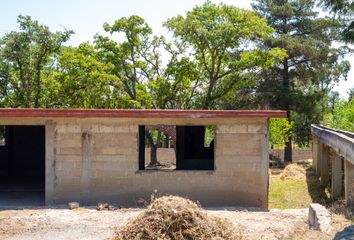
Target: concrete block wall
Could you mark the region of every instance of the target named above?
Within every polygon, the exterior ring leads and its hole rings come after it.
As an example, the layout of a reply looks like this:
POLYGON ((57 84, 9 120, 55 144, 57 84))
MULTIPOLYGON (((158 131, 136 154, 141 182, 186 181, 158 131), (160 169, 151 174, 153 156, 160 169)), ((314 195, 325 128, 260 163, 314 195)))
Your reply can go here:
MULTIPOLYGON (((169 163, 176 164, 176 156, 175 149, 173 148, 158 148, 157 151, 157 160, 163 163, 169 163)), ((151 149, 149 148, 145 148, 145 162, 148 163, 150 162, 151 155, 151 149)))
MULTIPOLYGON (((293 149, 292 152, 292 157, 293 161, 303 160, 307 160, 313 158, 313 154, 312 156, 313 151, 310 149, 293 149)), ((270 152, 273 155, 278 157, 283 160, 284 156, 284 149, 271 149, 270 152)), ((315 145, 314 146, 315 148, 315 145)), ((317 148, 317 145, 316 146, 317 148)))
MULTIPOLYGON (((200 121, 196 120, 192 123, 190 119, 169 120, 168 124, 192 125, 216 125, 215 156, 215 171, 159 170, 138 171, 138 126, 152 121, 127 121, 119 123, 111 122, 82 122, 78 121, 66 122, 50 122, 46 124, 47 150, 46 161, 46 200, 47 204, 59 204, 71 201, 79 201, 85 204, 95 204, 101 201, 114 203, 126 206, 136 206, 141 199, 149 200, 151 194, 155 189, 159 192, 165 194, 175 194, 187 197, 200 202, 204 206, 247 206, 267 208, 268 194, 268 122, 266 118, 237 119, 227 120, 200 121)), ((162 120, 155 120, 157 124, 167 124, 162 120)))

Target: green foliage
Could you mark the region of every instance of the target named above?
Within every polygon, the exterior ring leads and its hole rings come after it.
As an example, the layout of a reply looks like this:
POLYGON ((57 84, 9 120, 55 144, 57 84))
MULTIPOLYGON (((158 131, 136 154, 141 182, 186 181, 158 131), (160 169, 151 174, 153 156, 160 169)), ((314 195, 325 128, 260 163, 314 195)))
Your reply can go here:
POLYGON ((118 19, 112 26, 106 23, 103 28, 112 35, 117 34, 124 35, 119 43, 108 37, 96 35, 95 40, 96 48, 103 62, 114 66, 113 73, 119 78, 122 83, 124 92, 122 96, 125 108, 181 108, 186 106, 191 93, 190 88, 190 78, 186 78, 184 74, 192 74, 187 77, 193 76, 193 64, 184 58, 179 58, 181 47, 167 42, 164 37, 152 36, 151 29, 144 20, 138 16, 131 16, 131 17, 118 19), (162 54, 167 58, 167 64, 162 64, 162 54))
POLYGON ((254 14, 254 12, 223 4, 217 5, 208 1, 201 6, 197 6, 184 17, 180 15, 168 20, 165 25, 181 43, 185 44, 188 48, 188 53, 193 56, 200 76, 200 87, 198 88, 199 94, 196 107, 206 108, 212 108, 216 100, 220 98, 227 93, 238 83, 243 79, 243 75, 253 70, 269 67, 274 62, 283 59, 286 55, 284 51, 279 48, 269 49, 270 50, 256 49, 252 47, 257 41, 264 40, 270 36, 274 30, 266 24, 265 20, 254 14))
MULTIPOLYGON (((288 114, 288 120, 295 122, 293 132, 295 141, 299 145, 307 145, 310 138, 310 123, 318 123, 326 111, 327 95, 336 82, 345 78, 350 68, 348 61, 343 61, 343 57, 347 51, 346 47, 333 48, 332 43, 338 37, 340 22, 330 18, 320 18, 315 10, 315 2, 311 0, 297 0, 293 1, 281 0, 255 0, 253 6, 259 15, 267 19, 268 24, 275 29, 275 33, 258 47, 264 49, 280 47, 286 50, 288 56, 280 63, 258 73, 258 80, 253 96, 257 99, 260 106, 264 105, 269 108, 286 110, 288 114)), ((290 151, 286 151, 285 161, 291 161, 290 151)), ((286 147, 291 148, 292 135, 286 147)))
POLYGON ((210 147, 211 144, 214 139, 215 141, 215 134, 216 126, 215 126, 209 125, 211 126, 206 126, 205 128, 204 143, 204 147, 210 147))
POLYGON ((348 97, 349 102, 350 100, 354 99, 354 87, 352 87, 352 88, 347 91, 349 92, 347 92, 349 96, 348 97))
POLYGON ((121 85, 120 81, 115 75, 111 74, 113 67, 109 64, 102 63, 99 59, 93 47, 86 43, 82 43, 79 47, 67 47, 63 48, 59 56, 55 74, 46 81, 46 91, 50 93, 50 97, 48 99, 47 106, 51 107, 70 108, 104 108, 119 107, 119 100, 112 98, 113 92, 111 86, 115 86, 114 91, 117 91, 121 85))
POLYGON ((322 124, 333 128, 340 129, 345 131, 354 132, 354 99, 353 99, 349 101, 339 100, 334 106, 333 112, 331 113, 326 114, 323 121, 321 122, 322 124))
MULTIPOLYGON (((350 64, 342 58, 347 52, 347 48, 333 48, 332 41, 337 39, 341 29, 341 19, 320 18, 314 10, 314 0, 296 0, 292 1, 280 0, 256 0, 254 6, 255 12, 223 4, 214 4, 209 1, 200 6, 195 7, 184 16, 177 16, 169 19, 163 24, 175 36, 170 43, 162 36, 154 36, 152 30, 143 18, 135 15, 118 19, 112 24, 104 23, 105 35, 96 35, 93 44, 83 43, 77 47, 62 46, 69 38, 73 32, 69 30, 51 32, 48 27, 41 24, 27 16, 18 16, 19 30, 6 33, 0 40, 0 107, 100 108, 211 109, 245 109, 266 108, 287 110, 289 121, 276 119, 271 121, 271 144, 285 145, 292 135, 299 146, 306 146, 310 138, 309 124, 320 122, 326 112, 325 121, 332 126, 352 131, 352 102, 338 102, 338 95, 327 96, 334 84, 342 79, 346 79, 350 64)), ((206 141, 211 141, 212 131, 207 128, 206 141)), ((349 4, 345 1, 345 7, 338 5, 338 9, 348 9, 349 4)), ((158 135, 154 133, 152 137, 157 139, 158 135)), ((350 10, 345 10, 347 18, 350 10)))
POLYGON ((342 23, 341 28, 340 28, 342 32, 341 36, 343 41, 350 43, 354 43, 354 18, 353 20, 354 14, 354 1, 352 0, 321 0, 322 6, 334 13, 334 17, 338 18, 342 23))
POLYGON ((138 98, 142 97, 141 102, 148 105, 145 93, 146 91, 145 86, 141 86, 146 78, 146 74, 148 73, 147 64, 142 55, 146 50, 146 44, 152 31, 145 21, 145 20, 138 16, 133 15, 128 18, 121 18, 115 21, 114 25, 104 24, 104 30, 112 35, 116 33, 124 35, 123 40, 119 43, 105 36, 95 35, 95 45, 98 50, 103 62, 114 66, 113 72, 121 81, 124 87, 125 93, 129 96, 132 101, 138 102, 139 103, 129 102, 134 104, 126 107, 137 107, 141 104, 138 98))
POLYGON ((273 118, 275 119, 270 119, 269 127, 270 131, 270 135, 269 140, 271 145, 274 145, 278 147, 284 147, 286 142, 287 142, 289 137, 290 137, 293 123, 290 123, 287 119, 279 118, 273 118))
POLYGON ((20 16, 17 19, 21 30, 8 33, 0 39, 0 56, 1 62, 0 67, 1 91, 1 101, 8 106, 15 107, 38 107, 43 106, 42 102, 43 76, 43 71, 49 67, 53 56, 60 51, 61 45, 68 40, 73 31, 65 30, 62 32, 51 32, 47 26, 41 25, 36 21, 32 20, 30 16, 20 16))

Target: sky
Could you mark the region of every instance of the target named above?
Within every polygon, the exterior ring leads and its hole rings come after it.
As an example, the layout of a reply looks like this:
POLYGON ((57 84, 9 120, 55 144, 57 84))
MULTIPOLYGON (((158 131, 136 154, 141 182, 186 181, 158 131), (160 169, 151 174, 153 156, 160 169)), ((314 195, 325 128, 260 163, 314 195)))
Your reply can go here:
MULTIPOLYGON (((28 15, 42 24, 49 26, 52 31, 62 30, 65 28, 70 29, 75 31, 68 44, 76 46, 82 42, 91 41, 96 33, 104 33, 102 26, 105 22, 112 24, 117 19, 135 14, 143 17, 152 28, 156 35, 167 34, 167 31, 162 27, 162 23, 169 18, 179 14, 183 15, 197 5, 203 4, 204 0, 99 0, 62 0, 58 1, 50 0, 0 0, 0 37, 6 33, 18 29, 17 20, 17 15, 28 15)), ((353 67, 349 74, 347 82, 342 81, 333 89, 340 93, 341 98, 346 99, 348 96, 347 91, 354 86, 354 55, 347 58, 351 63, 353 67)), ((211 2, 228 4, 243 8, 251 9, 251 0, 213 0, 211 2)))

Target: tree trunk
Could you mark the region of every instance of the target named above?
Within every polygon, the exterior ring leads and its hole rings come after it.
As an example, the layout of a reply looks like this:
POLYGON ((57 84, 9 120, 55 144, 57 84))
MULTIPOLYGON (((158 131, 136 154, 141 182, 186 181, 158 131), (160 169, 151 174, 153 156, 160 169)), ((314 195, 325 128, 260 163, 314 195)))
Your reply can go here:
MULTIPOLYGON (((287 58, 283 60, 283 96, 284 110, 286 110, 287 114, 287 118, 290 124, 291 121, 290 104, 290 95, 289 97, 290 91, 290 86, 289 71, 288 60, 287 58)), ((292 162, 292 136, 290 133, 285 147, 284 152, 284 162, 292 162)))
MULTIPOLYGON (((291 161, 292 163, 292 135, 290 134, 288 139, 288 143, 287 141, 285 147, 284 152, 284 162, 290 163, 291 161)), ((290 123, 291 121, 290 111, 287 111, 288 118, 287 116, 287 118, 290 123)))
POLYGON ((157 156, 157 149, 156 145, 152 145, 150 149, 151 149, 150 156, 151 160, 150 161, 149 166, 156 166, 158 165, 157 156))
POLYGON ((155 144, 151 135, 147 130, 146 135, 146 136, 149 142, 150 146, 150 164, 149 162, 148 166, 156 166, 160 165, 160 164, 157 159, 157 150, 160 144, 161 133, 159 131, 158 134, 156 144, 155 144))

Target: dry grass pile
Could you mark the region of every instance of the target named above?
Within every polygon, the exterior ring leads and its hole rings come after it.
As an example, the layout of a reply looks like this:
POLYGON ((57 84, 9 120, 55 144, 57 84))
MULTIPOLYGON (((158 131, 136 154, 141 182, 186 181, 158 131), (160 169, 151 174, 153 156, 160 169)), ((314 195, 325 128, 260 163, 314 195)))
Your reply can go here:
POLYGON ((281 179, 294 180, 305 180, 306 178, 306 170, 301 166, 297 164, 290 164, 286 166, 280 176, 281 179))
POLYGON ((228 240, 235 239, 239 239, 234 233, 230 222, 220 218, 214 218, 207 216, 197 204, 190 200, 175 196, 164 196, 156 199, 153 203, 148 206, 146 210, 126 225, 115 232, 114 240, 137 239, 143 239, 148 240, 153 239, 162 240, 175 239, 173 240, 190 239, 199 239, 212 240, 224 239, 228 240))

